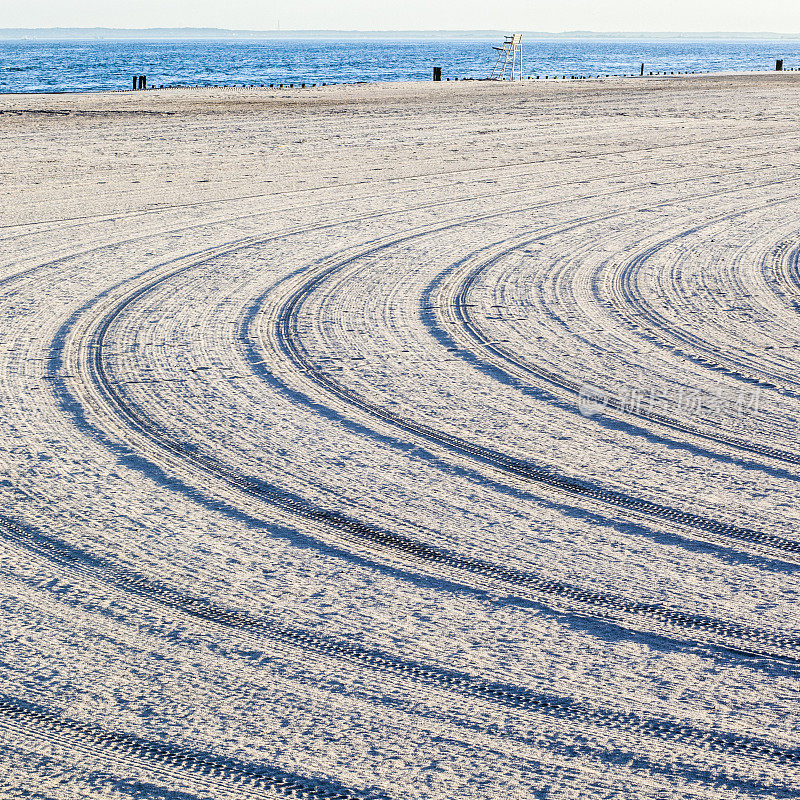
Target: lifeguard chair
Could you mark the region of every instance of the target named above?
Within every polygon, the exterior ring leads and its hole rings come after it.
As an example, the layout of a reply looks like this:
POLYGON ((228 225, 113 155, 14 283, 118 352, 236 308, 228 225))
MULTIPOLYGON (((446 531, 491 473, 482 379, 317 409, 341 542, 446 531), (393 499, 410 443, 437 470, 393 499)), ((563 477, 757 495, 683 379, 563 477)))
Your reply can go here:
POLYGON ((515 33, 506 37, 502 46, 495 46, 492 48, 498 52, 498 58, 490 76, 490 80, 505 80, 510 66, 510 80, 522 79, 522 33, 515 33))

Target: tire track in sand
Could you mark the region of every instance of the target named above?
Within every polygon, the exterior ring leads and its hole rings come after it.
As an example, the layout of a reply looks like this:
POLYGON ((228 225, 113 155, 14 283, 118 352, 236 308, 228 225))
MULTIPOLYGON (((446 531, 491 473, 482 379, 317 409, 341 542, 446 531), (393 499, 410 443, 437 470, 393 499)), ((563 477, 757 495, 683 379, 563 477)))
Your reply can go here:
MULTIPOLYGON (((271 620, 255 617, 243 611, 226 609, 200 598, 191 596, 123 568, 104 558, 86 553, 53 537, 0 515, 0 536, 40 558, 130 594, 146 605, 167 608, 219 628, 236 631, 259 640, 267 638, 275 643, 324 658, 343 659, 412 684, 431 685, 460 696, 481 700, 506 708, 562 719, 573 719, 593 725, 652 737, 693 747, 786 764, 800 764, 800 748, 788 747, 743 734, 714 731, 663 718, 652 718, 585 704, 567 698, 535 692, 523 687, 494 681, 455 670, 449 670, 332 638, 320 633, 283 626, 271 620)), ((17 714, 24 720, 57 726, 63 723, 47 714, 39 716, 18 701, 0 698, 0 714, 17 714)), ((156 753, 162 748, 169 758, 180 760, 187 751, 167 745, 153 745, 156 753)), ((124 746, 127 737, 96 731, 100 740, 124 746)), ((131 753, 147 756, 151 744, 133 738, 131 753)), ((75 723, 77 732, 94 736, 92 726, 75 723)), ((260 779, 263 773, 250 767, 243 771, 238 766, 234 773, 253 774, 260 779)), ((217 769, 224 770, 223 760, 211 758, 217 769)), ((308 794, 312 797, 334 798, 341 795, 308 794)), ((340 796, 362 798, 359 793, 340 796)))
MULTIPOLYGON (((574 399, 580 396, 584 388, 583 383, 563 374, 525 359, 484 330, 471 312, 470 293, 483 272, 514 251, 541 240, 537 236, 523 241, 490 256, 474 266, 467 259, 465 264, 456 267, 443 283, 441 292, 442 304, 452 315, 439 315, 447 323, 455 323, 471 342, 480 346, 482 352, 494 355, 493 365, 510 366, 517 371, 514 378, 521 374, 539 379, 539 383, 565 390, 574 399)), ((710 430, 657 411, 643 408, 633 408, 619 401, 608 392, 602 392, 603 406, 624 416, 629 416, 655 423, 661 426, 766 458, 800 466, 800 454, 778 447, 762 444, 723 432, 710 430)), ((689 231, 693 232, 722 221, 773 207, 775 202, 720 216, 689 231)), ((625 319, 629 328, 640 324, 640 318, 628 315, 625 319)), ((659 244, 678 240, 685 233, 675 235, 659 244)), ((448 325, 447 330, 452 332, 454 326, 448 325)))
MULTIPOLYGON (((443 567, 453 571, 460 583, 474 584, 475 578, 499 580, 517 589, 533 593, 536 599, 552 606, 554 601, 569 600, 573 612, 623 624, 638 630, 647 629, 647 622, 654 624, 657 635, 685 637, 688 631, 700 642, 752 655, 793 659, 798 658, 798 642, 773 632, 756 631, 723 621, 568 586, 483 560, 465 558, 349 517, 345 514, 316 507, 299 497, 288 494, 238 472, 171 436, 168 430, 144 416, 127 402, 121 389, 111 381, 104 363, 105 338, 116 317, 148 292, 189 269, 211 260, 213 256, 195 261, 156 277, 130 292, 108 311, 102 319, 84 335, 82 350, 87 362, 75 364, 75 370, 85 372, 84 386, 93 384, 98 391, 97 399, 109 409, 114 419, 182 462, 191 464, 235 489, 359 543, 383 551, 393 551, 416 565, 440 575, 443 567)), ((394 246, 403 241, 426 234, 419 232, 391 238, 380 245, 370 247, 343 263, 380 249, 394 246)), ((577 493, 594 499, 600 490, 571 483, 577 493)), ((547 475, 547 482, 558 487, 564 482, 559 476, 547 475)), ((630 509, 640 509, 635 499, 625 498, 630 509)), ((456 221, 444 228, 458 227, 464 221, 456 221)), ((529 475, 530 465, 519 465, 529 475)), ((441 225, 432 227, 431 232, 443 230, 441 225)), ((318 275, 311 279, 316 285, 318 275)))

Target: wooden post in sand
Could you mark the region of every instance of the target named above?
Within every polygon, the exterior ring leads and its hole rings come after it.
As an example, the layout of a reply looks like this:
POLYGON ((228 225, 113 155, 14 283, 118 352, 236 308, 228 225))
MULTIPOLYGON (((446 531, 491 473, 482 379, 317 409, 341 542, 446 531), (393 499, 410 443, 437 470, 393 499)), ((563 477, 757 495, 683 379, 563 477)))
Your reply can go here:
POLYGON ((776 71, 783 71, 783 59, 779 59, 777 60, 776 61, 776 71))
POLYGON ((642 63, 641 66, 640 76, 644 76, 644 63, 642 63))
POLYGON ((433 67, 433 81, 441 81, 441 75, 442 71, 441 67, 433 67))
POLYGON ((147 86, 146 76, 139 76, 139 84, 138 88, 141 90, 146 90, 147 86))
POLYGON ((133 89, 134 91, 137 90, 138 86, 138 76, 133 76, 133 89))

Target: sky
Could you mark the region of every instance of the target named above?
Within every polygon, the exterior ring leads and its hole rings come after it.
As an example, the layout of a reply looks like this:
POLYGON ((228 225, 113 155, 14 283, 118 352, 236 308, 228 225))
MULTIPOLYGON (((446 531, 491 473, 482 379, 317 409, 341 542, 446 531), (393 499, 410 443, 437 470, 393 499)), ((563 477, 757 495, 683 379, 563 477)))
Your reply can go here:
POLYGON ((146 0, 115 2, 101 0, 0 0, 0 28, 64 27, 107 27, 130 28, 165 27, 209 27, 258 30, 328 29, 337 30, 520 30, 558 32, 572 30, 617 31, 759 32, 800 33, 800 0, 523 0, 504 0, 500 3, 483 0, 350 0, 336 3, 329 0, 146 0))

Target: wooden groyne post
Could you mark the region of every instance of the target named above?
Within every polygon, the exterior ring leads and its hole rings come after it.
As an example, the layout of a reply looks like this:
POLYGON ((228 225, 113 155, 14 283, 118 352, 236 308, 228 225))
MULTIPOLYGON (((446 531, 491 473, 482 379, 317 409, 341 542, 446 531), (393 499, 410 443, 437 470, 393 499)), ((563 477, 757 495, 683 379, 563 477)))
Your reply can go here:
POLYGON ((776 62, 776 71, 783 71, 783 59, 777 59, 776 62))
POLYGON ((442 69, 441 67, 433 67, 433 81, 441 81, 442 69))
POLYGON ((141 90, 146 90, 147 86, 147 81, 146 76, 139 76, 139 83, 138 88, 141 90))

